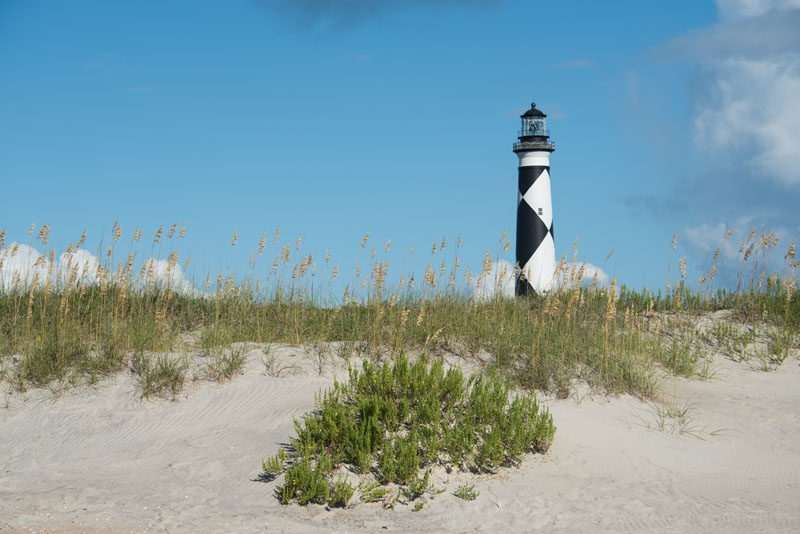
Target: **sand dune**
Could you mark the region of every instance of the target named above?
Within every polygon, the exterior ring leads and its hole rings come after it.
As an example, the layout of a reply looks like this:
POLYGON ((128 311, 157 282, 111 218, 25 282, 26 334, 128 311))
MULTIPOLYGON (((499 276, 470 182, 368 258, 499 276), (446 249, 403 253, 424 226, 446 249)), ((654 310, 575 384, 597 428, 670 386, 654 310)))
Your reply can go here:
MULTIPOLYGON (((72 390, 58 396, 42 390, 8 396, 0 414, 0 532, 313 532, 317 531, 556 532, 800 532, 800 367, 793 357, 775 372, 763 373, 716 355, 713 380, 666 379, 664 398, 676 411, 689 406, 683 420, 658 415, 659 407, 628 396, 608 398, 579 391, 564 400, 546 399, 559 430, 549 454, 530 458, 521 468, 504 470, 496 476, 477 476, 478 500, 461 502, 449 492, 439 495, 418 514, 403 505, 387 511, 375 504, 327 512, 322 506, 281 506, 272 494, 278 481, 258 482, 261 458, 274 453, 293 431, 292 419, 313 408, 315 393, 344 372, 341 366, 319 377, 311 359, 300 347, 276 347, 278 358, 302 367, 300 374, 278 378, 267 375, 256 351, 251 351, 245 373, 227 384, 193 383, 177 401, 140 400, 132 376, 123 373, 95 387, 72 390)), ((461 474, 438 479, 451 489, 471 476, 461 474)))

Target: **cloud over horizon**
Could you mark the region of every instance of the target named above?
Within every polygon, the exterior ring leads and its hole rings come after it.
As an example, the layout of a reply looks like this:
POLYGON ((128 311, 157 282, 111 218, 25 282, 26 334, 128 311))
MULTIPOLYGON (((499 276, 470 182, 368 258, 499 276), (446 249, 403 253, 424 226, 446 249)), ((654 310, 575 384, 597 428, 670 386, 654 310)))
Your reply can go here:
MULTIPOLYGON (((97 285, 104 275, 104 268, 98 257, 84 249, 77 249, 64 252, 54 261, 30 245, 13 242, 0 249, 0 292, 7 292, 15 290, 26 290, 32 287, 44 287, 48 282, 55 288, 97 285)), ((203 295, 185 275, 179 264, 153 258, 149 258, 144 262, 141 272, 145 274, 131 279, 131 286, 136 289, 155 286, 169 288, 179 293, 197 296, 203 295)))

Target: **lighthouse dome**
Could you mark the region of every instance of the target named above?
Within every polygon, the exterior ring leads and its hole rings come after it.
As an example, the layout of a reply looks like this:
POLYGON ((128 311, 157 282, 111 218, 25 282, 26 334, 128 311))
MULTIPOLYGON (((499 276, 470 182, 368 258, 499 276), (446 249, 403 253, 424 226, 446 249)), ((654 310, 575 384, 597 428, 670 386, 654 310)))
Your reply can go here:
POLYGON ((547 117, 543 112, 536 108, 536 104, 532 102, 531 108, 521 115, 521 118, 536 117, 547 117))

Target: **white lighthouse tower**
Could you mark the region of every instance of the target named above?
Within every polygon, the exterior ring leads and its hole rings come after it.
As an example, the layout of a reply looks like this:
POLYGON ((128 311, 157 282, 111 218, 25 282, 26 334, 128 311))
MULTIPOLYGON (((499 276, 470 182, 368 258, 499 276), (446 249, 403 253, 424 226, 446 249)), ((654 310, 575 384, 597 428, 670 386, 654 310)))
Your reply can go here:
POLYGON ((550 178, 550 155, 555 149, 555 144, 549 140, 546 115, 532 103, 531 108, 521 115, 522 125, 518 142, 514 143, 513 150, 519 158, 518 193, 516 246, 516 259, 519 270, 515 291, 516 295, 525 295, 535 291, 539 293, 552 289, 556 264, 553 231, 553 220, 550 178))

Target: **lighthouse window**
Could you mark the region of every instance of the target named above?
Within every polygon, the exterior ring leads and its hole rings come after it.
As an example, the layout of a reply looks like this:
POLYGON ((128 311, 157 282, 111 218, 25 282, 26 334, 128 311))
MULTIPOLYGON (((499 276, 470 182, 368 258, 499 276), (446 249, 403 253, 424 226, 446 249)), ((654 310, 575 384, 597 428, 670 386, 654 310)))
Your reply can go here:
POLYGON ((538 208, 538 215, 543 215, 543 210, 540 206, 540 208, 538 208))

